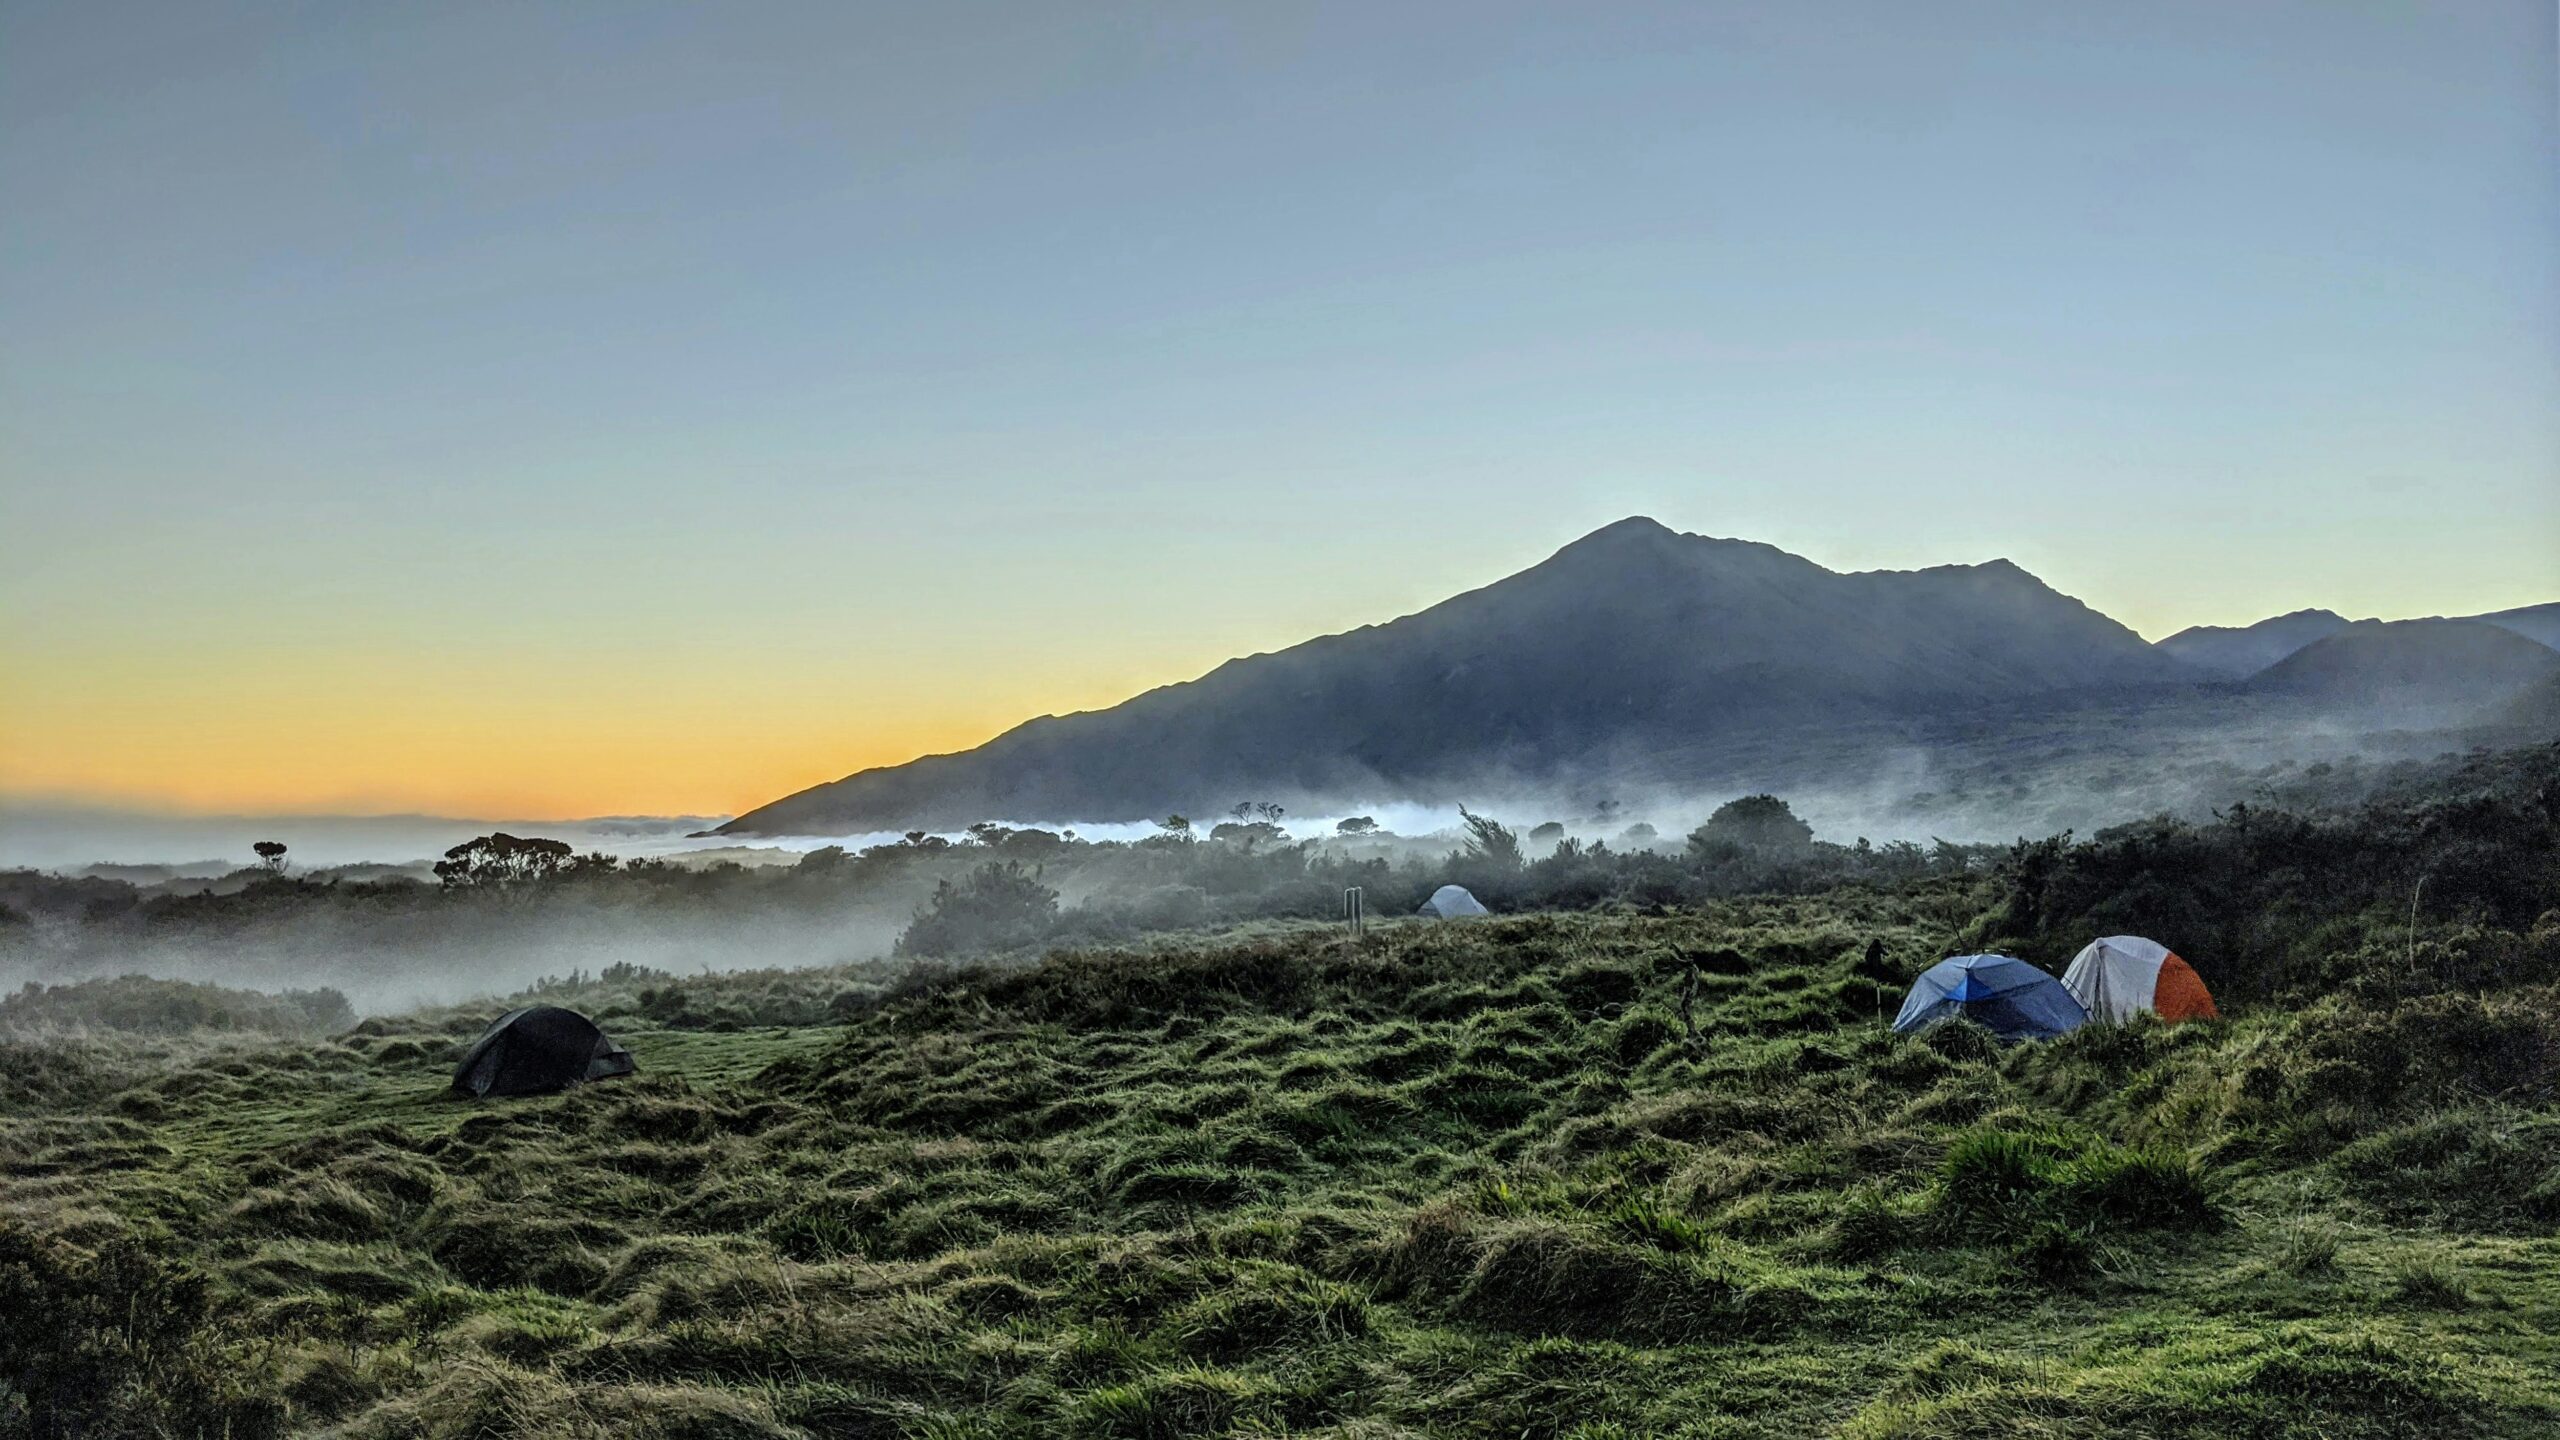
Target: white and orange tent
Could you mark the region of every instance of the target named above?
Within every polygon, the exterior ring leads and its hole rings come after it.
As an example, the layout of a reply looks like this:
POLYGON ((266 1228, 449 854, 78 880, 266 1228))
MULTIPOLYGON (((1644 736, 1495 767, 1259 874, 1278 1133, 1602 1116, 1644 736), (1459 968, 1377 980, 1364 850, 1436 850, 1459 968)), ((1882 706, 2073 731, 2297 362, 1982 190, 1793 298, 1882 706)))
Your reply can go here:
POLYGON ((2063 985, 2097 1022, 2124 1023, 2140 1012, 2151 1011, 2167 1022, 2219 1018, 2213 997, 2193 967, 2158 942, 2136 936, 2109 936, 2095 941, 2078 953, 2063 977, 2063 985))

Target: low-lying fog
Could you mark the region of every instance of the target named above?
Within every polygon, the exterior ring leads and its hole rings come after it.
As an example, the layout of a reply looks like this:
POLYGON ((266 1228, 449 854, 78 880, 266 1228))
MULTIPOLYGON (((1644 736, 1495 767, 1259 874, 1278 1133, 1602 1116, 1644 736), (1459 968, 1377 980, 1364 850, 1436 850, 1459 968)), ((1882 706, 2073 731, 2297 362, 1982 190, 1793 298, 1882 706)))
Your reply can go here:
MULTIPOLYGON (((513 992, 543 977, 629 962, 678 973, 843 964, 887 957, 921 897, 913 886, 798 907, 763 902, 757 892, 706 905, 547 907, 539 922, 477 907, 467 915, 439 906, 377 914, 327 913, 237 927, 218 943, 146 927, 94 933, 68 943, 0 945, 0 983, 134 972, 268 989, 333 984, 368 1012, 513 992)), ((1561 837, 1672 851, 1722 801, 1768 789, 1784 796, 1824 841, 1998 842, 2108 824, 2166 811, 2195 815, 2246 797, 2266 781, 2317 775, 2333 760, 2369 784, 2383 767, 2353 771, 2359 758, 2390 762, 2442 747, 2414 736, 2401 748, 2288 736, 2290 758, 2268 759, 2287 742, 2109 753, 2080 734, 2039 757, 2015 735, 1969 759, 1938 751, 1869 751, 1852 767, 1798 752, 1741 781, 1695 787, 1705 793, 1600 798, 1600 786, 1515 786, 1465 802, 1517 830, 1531 859, 1546 855, 1561 837), (1808 770, 1832 777, 1830 786, 1788 782, 1808 770)), ((121 879, 160 895, 191 890, 255 863, 254 843, 286 843, 291 873, 359 881, 395 875, 433 884, 429 865, 452 845, 495 831, 563 840, 579 851, 688 865, 790 866, 824 846, 855 852, 901 838, 888 832, 772 837, 708 837, 720 817, 616 817, 558 822, 400 816, 163 816, 94 809, 21 807, 0 812, 0 868, 121 879)), ((1278 821, 1292 839, 1333 841, 1344 818, 1374 819, 1380 836, 1342 841, 1361 854, 1433 861, 1460 846, 1460 804, 1305 802, 1278 821)), ((1158 833, 1155 823, 993 816, 995 824, 1066 832, 1090 841, 1133 841, 1158 833)), ((1223 807, 1191 815, 1198 835, 1231 817, 1223 807)), ((1073 878, 1057 876, 1065 905, 1086 899, 1073 878)))

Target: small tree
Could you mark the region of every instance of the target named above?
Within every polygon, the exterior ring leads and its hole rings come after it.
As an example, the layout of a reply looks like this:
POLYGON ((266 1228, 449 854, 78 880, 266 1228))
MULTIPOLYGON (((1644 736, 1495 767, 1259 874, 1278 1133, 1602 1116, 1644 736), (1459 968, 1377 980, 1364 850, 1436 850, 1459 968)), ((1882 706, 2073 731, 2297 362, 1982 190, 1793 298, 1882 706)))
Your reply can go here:
POLYGON ((849 858, 845 849, 838 845, 828 845, 810 851, 803 855, 795 867, 797 871, 814 873, 831 870, 846 863, 849 858))
POLYGON ((557 879, 579 867, 579 861, 567 843, 539 837, 520 838, 501 832, 479 837, 449 849, 433 869, 438 878, 450 889, 510 889, 557 879))
POLYGON ((269 840, 254 842, 253 848, 262 866, 271 873, 280 875, 284 872, 288 847, 285 843, 269 840))
POLYGON ((1692 853, 1711 854, 1733 847, 1755 850, 1795 850, 1809 846, 1814 836, 1811 826, 1797 817, 1787 803, 1774 795, 1760 794, 1732 800, 1719 807, 1689 839, 1692 853))
POLYGON ((1337 834, 1344 836, 1363 836, 1379 831, 1379 822, 1372 817, 1364 816, 1356 816, 1347 818, 1339 822, 1336 828, 1337 834))
POLYGON ((1518 835, 1489 817, 1469 812, 1461 805, 1460 814, 1467 834, 1465 853, 1468 859, 1485 863, 1504 870, 1519 869, 1524 861, 1518 835))
POLYGON ((1280 827, 1265 821, 1256 820, 1248 822, 1223 822, 1212 828, 1210 839, 1237 845, 1248 852, 1265 843, 1278 844, 1285 843, 1289 837, 1280 827))
POLYGON ((1188 817, 1175 813, 1156 823, 1165 835, 1188 841, 1193 835, 1193 823, 1188 817))
POLYGON ((1286 812, 1283 806, 1269 802, 1261 802, 1253 805, 1253 810, 1262 822, 1276 827, 1286 812))

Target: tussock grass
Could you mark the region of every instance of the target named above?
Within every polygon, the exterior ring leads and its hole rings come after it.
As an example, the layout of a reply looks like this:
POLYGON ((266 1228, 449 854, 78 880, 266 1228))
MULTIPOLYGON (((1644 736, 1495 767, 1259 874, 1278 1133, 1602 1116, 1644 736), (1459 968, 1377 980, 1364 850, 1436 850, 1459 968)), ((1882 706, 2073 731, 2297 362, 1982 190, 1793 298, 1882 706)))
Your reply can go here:
POLYGON ((617 1023, 644 1073, 557 1097, 477 1106, 443 1099, 441 1065, 469 1016, 394 1017, 333 1040, 89 1041, 0 1066, 0 1232, 49 1256, 16 1306, 96 1291, 89 1345, 108 1395, 166 1390, 166 1432, 370 1436, 1652 1436, 2537 1436, 2560 1428, 2560 1391, 2535 1338, 2560 1330, 2560 1258, 2547 1239, 2552 1124, 2534 991, 2447 996, 2364 1017, 2342 1001, 2009 1049, 1961 1026, 1897 1039, 1876 1021, 1865 938, 1898 956, 1944 953, 1967 914, 1942 898, 1844 892, 1657 915, 1535 915, 1368 937, 1274 930, 919 976, 814 1028, 710 1030, 691 1000, 683 1028, 617 1023), (110 1307, 179 1282, 199 1298, 148 1355, 117 1349, 110 1307), (1695 1045, 1675 1018, 1695 961, 1695 1045), (2377 1269, 2403 1250, 2437 1269, 2377 1269), (2469 1022, 2502 1036, 2469 1054, 2469 1022))

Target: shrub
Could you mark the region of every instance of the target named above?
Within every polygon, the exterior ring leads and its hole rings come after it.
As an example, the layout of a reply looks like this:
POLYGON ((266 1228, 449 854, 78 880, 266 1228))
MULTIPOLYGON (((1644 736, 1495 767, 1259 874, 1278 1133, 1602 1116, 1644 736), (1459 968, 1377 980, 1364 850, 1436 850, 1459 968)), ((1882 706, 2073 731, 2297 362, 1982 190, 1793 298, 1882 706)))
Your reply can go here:
POLYGON ((1743 850, 1798 850, 1810 846, 1815 836, 1811 826, 1796 816, 1788 803, 1772 794, 1746 796, 1724 803, 1688 838, 1692 856, 1705 856, 1723 852, 1728 847, 1743 850))
POLYGON ((1024 948, 1042 942, 1058 919, 1058 893, 1017 862, 985 865, 958 882, 938 881, 932 897, 897 941, 897 954, 935 956, 1024 948))
POLYGON ((0 1220, 0 1314, 11 1318, 0 1326, 0 1432, 116 1440, 154 1440, 165 1435, 217 1435, 243 1440, 282 1435, 286 1421, 271 1352, 225 1330, 214 1318, 207 1278, 190 1267, 165 1261, 130 1237, 118 1236, 89 1252, 0 1220))

